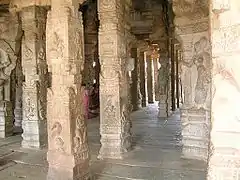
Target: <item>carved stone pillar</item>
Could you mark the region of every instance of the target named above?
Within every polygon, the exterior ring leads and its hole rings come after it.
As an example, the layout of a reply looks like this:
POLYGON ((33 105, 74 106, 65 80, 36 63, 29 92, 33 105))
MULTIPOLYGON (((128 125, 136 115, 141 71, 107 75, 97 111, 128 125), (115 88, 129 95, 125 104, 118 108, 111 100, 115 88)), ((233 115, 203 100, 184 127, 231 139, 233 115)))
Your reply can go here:
POLYGON ((16 66, 16 62, 19 55, 20 48, 21 34, 21 28, 19 18, 17 14, 12 14, 8 13, 0 18, 0 24, 1 28, 0 39, 0 65, 1 69, 0 74, 0 138, 4 138, 12 135, 13 131, 13 106, 10 95, 11 89, 11 75, 12 71, 16 66))
POLYGON ((154 76, 153 73, 154 73, 153 70, 153 60, 151 56, 152 55, 148 53, 146 57, 147 67, 147 85, 148 99, 148 103, 154 103, 154 85, 153 81, 154 83, 153 76, 154 76))
POLYGON ((141 99, 140 88, 139 71, 139 64, 138 53, 138 49, 136 48, 132 48, 131 51, 131 55, 133 59, 134 57, 134 69, 131 73, 132 80, 131 89, 131 93, 133 109, 135 111, 141 108, 141 99))
POLYGON ((96 64, 96 58, 95 54, 97 50, 98 46, 97 45, 98 41, 98 37, 97 14, 97 1, 95 1, 88 4, 86 11, 85 9, 83 12, 83 16, 84 34, 84 42, 85 48, 84 46, 85 53, 84 72, 83 82, 87 85, 92 86, 94 82, 95 76, 95 70, 93 65, 94 61, 96 64))
POLYGON ((159 97, 158 84, 158 64, 159 60, 160 59, 156 58, 154 60, 153 58, 153 63, 154 77, 154 89, 155 97, 155 101, 159 101, 159 97))
POLYGON ((48 123, 48 143, 49 145, 47 157, 49 165, 48 176, 48 180, 53 180, 57 179, 62 180, 68 179, 69 180, 81 179, 85 180, 89 178, 89 150, 87 140, 87 131, 86 122, 84 116, 84 107, 83 103, 84 90, 82 86, 81 87, 82 77, 81 72, 83 71, 84 61, 84 45, 82 17, 81 13, 78 12, 78 0, 72 0, 68 1, 62 0, 51 0, 51 11, 49 11, 47 19, 47 61, 49 69, 52 75, 51 83, 51 87, 48 91, 48 109, 47 113, 48 123))
POLYGON ((170 82, 169 78, 170 74, 170 69, 167 47, 167 41, 164 41, 159 43, 159 48, 160 60, 159 58, 160 67, 158 71, 158 84, 157 88, 159 96, 159 112, 158 116, 161 117, 168 117, 170 110, 170 96, 171 94, 169 93, 170 89, 170 82))
POLYGON ((99 154, 99 159, 108 158, 112 158, 117 159, 122 158, 122 153, 128 150, 131 146, 131 134, 130 130, 131 126, 130 119, 130 113, 131 109, 129 106, 129 86, 127 78, 128 77, 127 62, 128 58, 127 49, 128 45, 127 38, 124 34, 124 31, 130 31, 130 29, 125 29, 126 27, 130 28, 126 18, 130 18, 129 11, 130 1, 126 0, 122 1, 119 0, 115 1, 99 1, 98 10, 100 22, 99 37, 99 46, 101 70, 100 77, 100 123, 101 143, 102 145, 99 154))
POLYGON ((240 155, 239 157, 240 147, 239 141, 240 135, 240 120, 239 122, 240 114, 239 108, 240 96, 240 76, 239 72, 240 68, 240 53, 239 55, 240 47, 240 39, 239 32, 240 26, 239 21, 234 17, 239 17, 240 13, 239 11, 240 5, 238 0, 225 1, 221 0, 216 0, 211 2, 212 5, 210 10, 211 18, 209 18, 211 22, 212 58, 213 69, 212 70, 212 109, 210 140, 211 141, 210 146, 208 169, 208 175, 207 180, 223 179, 236 180, 240 178, 240 155))
POLYGON ((180 3, 176 0, 173 0, 173 7, 175 14, 175 20, 176 34, 183 50, 183 58, 181 62, 181 81, 183 86, 184 102, 180 110, 181 113, 182 129, 183 156, 187 158, 192 158, 206 161, 208 156, 209 135, 210 121, 210 101, 211 93, 210 89, 211 75, 211 55, 210 57, 211 48, 209 40, 209 31, 208 3, 194 4, 190 6, 194 8, 185 8, 190 5, 184 3, 180 3))
POLYGON ((140 89, 142 100, 142 107, 146 107, 147 105, 147 95, 146 80, 146 65, 145 67, 146 62, 144 56, 145 58, 144 52, 140 52, 139 54, 139 58, 140 74, 140 89))
POLYGON ((43 7, 31 6, 23 9, 22 14, 22 24, 24 32, 24 36, 22 42, 22 63, 23 73, 25 77, 25 80, 23 84, 22 104, 23 112, 23 118, 22 123, 23 133, 22 135, 23 139, 22 143, 22 147, 27 148, 39 148, 47 144, 47 128, 46 111, 47 79, 46 80, 47 72, 47 68, 45 50, 45 39, 46 17, 46 11, 43 7))
POLYGON ((16 82, 15 99, 14 116, 14 120, 15 131, 18 132, 22 132, 22 100, 22 90, 23 76, 22 71, 21 60, 19 59, 16 66, 16 82))

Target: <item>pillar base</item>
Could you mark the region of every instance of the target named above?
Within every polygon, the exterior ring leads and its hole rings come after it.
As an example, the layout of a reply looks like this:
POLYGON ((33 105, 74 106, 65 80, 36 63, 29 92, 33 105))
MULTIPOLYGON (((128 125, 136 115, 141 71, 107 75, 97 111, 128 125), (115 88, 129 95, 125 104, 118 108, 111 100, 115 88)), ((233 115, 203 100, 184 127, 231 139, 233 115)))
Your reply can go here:
POLYGON ((192 159, 196 159, 200 160, 207 161, 208 155, 209 136, 210 124, 210 114, 207 110, 201 109, 197 109, 191 108, 193 109, 182 109, 180 110, 181 114, 182 130, 182 145, 183 143, 182 156, 183 158, 192 159))
POLYGON ((1 101, 0 104, 0 138, 5 138, 10 136, 13 135, 13 117, 12 106, 11 102, 7 101, 1 101))
POLYGON ((118 135, 111 135, 107 134, 109 135, 100 135, 102 136, 101 141, 101 145, 102 145, 99 152, 98 159, 123 159, 123 153, 131 150, 131 136, 125 137, 123 141, 123 138, 119 138, 122 136, 118 135))
POLYGON ((53 152, 49 153, 48 151, 48 157, 49 165, 47 177, 47 180, 89 180, 90 178, 90 173, 88 159, 84 160, 78 160, 81 162, 78 164, 73 164, 77 161, 76 158, 75 159, 73 155, 63 155, 56 152, 53 152), (57 162, 56 164, 53 162, 57 162))
POLYGON ((40 149, 47 146, 47 137, 46 124, 45 122, 41 120, 37 121, 26 120, 22 122, 23 133, 22 136, 23 138, 22 143, 22 147, 25 148, 35 148, 40 149))

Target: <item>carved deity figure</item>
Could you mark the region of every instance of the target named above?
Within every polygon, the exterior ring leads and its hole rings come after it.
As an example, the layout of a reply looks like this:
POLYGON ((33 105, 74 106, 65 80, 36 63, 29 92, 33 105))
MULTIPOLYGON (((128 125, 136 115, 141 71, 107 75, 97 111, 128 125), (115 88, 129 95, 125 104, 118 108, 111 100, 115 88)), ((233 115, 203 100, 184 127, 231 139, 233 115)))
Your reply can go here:
POLYGON ((195 89, 195 95, 194 100, 197 106, 200 107, 204 107, 207 99, 208 94, 211 75, 210 74, 211 65, 210 62, 210 54, 205 50, 207 46, 208 41, 206 37, 202 37, 199 41, 196 42, 194 46, 195 54, 193 57, 193 62, 197 68, 197 75, 198 75, 196 84, 195 89))
MULTIPOLYGON (((205 107, 207 99, 209 89, 210 77, 210 72, 211 66, 210 59, 210 55, 206 50, 208 41, 206 37, 201 37, 199 41, 197 41, 194 45, 194 54, 192 58, 189 62, 184 61, 180 62, 183 63, 181 64, 191 69, 194 65, 196 66, 197 70, 197 77, 195 87, 194 102, 190 102, 190 98, 186 103, 192 106, 196 105, 199 109, 201 107, 205 107), (193 104, 190 103, 195 103, 193 104)), ((191 85, 191 80, 188 84, 185 84, 184 92, 185 96, 190 96, 191 94, 189 89, 191 85)), ((190 78, 191 75, 185 73, 186 75, 185 80, 184 78, 185 83, 186 83, 186 78, 190 78)))
POLYGON ((4 97, 4 90, 7 90, 5 85, 7 84, 5 83, 10 83, 8 82, 10 77, 11 71, 8 70, 9 65, 10 67, 11 62, 8 55, 4 51, 0 49, 0 101, 5 100, 4 97))
POLYGON ((160 93, 160 95, 165 95, 167 92, 168 78, 169 74, 168 63, 167 61, 162 61, 161 64, 161 66, 158 71, 158 89, 160 93))

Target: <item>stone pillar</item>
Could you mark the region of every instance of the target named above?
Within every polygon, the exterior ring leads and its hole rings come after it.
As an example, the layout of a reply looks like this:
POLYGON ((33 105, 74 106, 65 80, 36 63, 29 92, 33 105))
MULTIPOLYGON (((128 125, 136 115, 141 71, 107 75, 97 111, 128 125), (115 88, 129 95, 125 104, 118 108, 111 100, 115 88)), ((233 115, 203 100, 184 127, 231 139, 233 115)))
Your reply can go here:
POLYGON ((14 116, 14 120, 15 132, 22 132, 22 100, 22 90, 23 76, 22 71, 21 60, 19 59, 16 66, 16 82, 15 99, 14 116))
POLYGON ((170 69, 167 46, 167 41, 161 41, 163 42, 159 42, 159 48, 160 60, 159 58, 160 67, 158 71, 158 86, 157 88, 159 96, 159 117, 168 117, 170 110, 170 103, 169 99, 170 95, 169 91, 170 83, 169 84, 170 69))
POLYGON ((239 55, 240 47, 240 39, 239 32, 240 26, 239 21, 234 17, 239 17, 240 13, 239 9, 240 5, 238 0, 224 1, 217 0, 211 2, 212 5, 210 10, 211 30, 212 54, 212 66, 213 64, 212 73, 212 109, 210 140, 211 140, 210 147, 208 167, 208 173, 207 180, 223 179, 230 180, 238 180, 240 177, 240 158, 239 154, 240 150, 240 145, 238 141, 240 137, 240 123, 239 119, 240 115, 239 107, 240 97, 240 78, 239 74, 240 66, 240 53, 239 55))
POLYGON ((140 89, 142 100, 142 107, 146 107, 147 105, 147 95, 146 80, 146 65, 145 67, 146 62, 144 57, 145 57, 144 53, 143 51, 139 53, 139 58, 140 74, 140 89))
POLYGON ((210 89, 211 75, 211 58, 210 54, 211 50, 211 46, 209 40, 209 36, 208 29, 209 31, 208 3, 196 4, 190 5, 194 8, 185 8, 185 3, 181 4, 176 0, 173 3, 173 7, 175 14, 175 33, 179 39, 178 40, 181 44, 183 52, 183 58, 181 62, 181 81, 183 86, 184 102, 180 110, 181 114, 182 130, 183 156, 186 158, 197 159, 206 161, 208 156, 209 135, 210 121, 210 101, 211 93, 210 89))
POLYGON ((131 51, 131 57, 134 58, 134 69, 131 73, 132 80, 131 89, 131 95, 133 110, 135 111, 140 109, 141 107, 141 99, 140 88, 139 71, 139 64, 138 53, 138 49, 136 48, 132 48, 131 51))
POLYGON ((97 16, 97 1, 95 1, 90 3, 89 3, 86 10, 83 11, 83 15, 84 35, 84 42, 85 48, 84 46, 85 53, 84 72, 83 83, 84 83, 89 86, 92 86, 94 82, 95 76, 95 70, 93 65, 94 61, 96 64, 96 58, 95 54, 97 50, 98 37, 97 16))
POLYGON ((153 63, 154 77, 154 87, 155 99, 153 100, 158 101, 159 101, 159 97, 158 84, 158 64, 159 60, 160 59, 157 58, 153 59, 153 63))
POLYGON ((126 50, 128 46, 127 42, 127 38, 124 33, 124 31, 131 31, 125 27, 131 28, 127 23, 128 22, 126 18, 130 18, 129 9, 130 1, 126 0, 123 1, 117 0, 115 1, 99 1, 98 8, 98 12, 100 21, 99 38, 99 46, 101 70, 100 77, 100 123, 101 143, 102 145, 99 154, 99 159, 108 158, 112 158, 117 159, 122 158, 122 153, 128 150, 131 146, 130 117, 129 98, 129 85, 127 81, 128 72, 127 67, 128 56, 126 50))
POLYGON ((0 34, 0 65, 1 69, 0 74, 0 138, 4 138, 13 135, 13 105, 11 101, 11 88, 11 74, 13 70, 16 66, 16 62, 19 55, 20 47, 21 36, 20 31, 21 33, 21 28, 19 18, 17 14, 13 13, 7 13, 0 17, 0 25, 2 30, 0 34))
POLYGON ((84 116, 84 106, 82 102, 83 101, 84 91, 83 87, 81 86, 82 78, 81 72, 83 71, 84 61, 84 43, 83 33, 82 14, 78 12, 79 2, 78 0, 71 0, 67 1, 63 0, 51 0, 51 11, 49 11, 47 19, 47 61, 49 69, 51 73, 51 87, 48 91, 48 109, 47 113, 48 123, 48 151, 47 156, 49 167, 47 179, 50 180, 64 180, 66 179, 71 180, 80 179, 87 180, 89 177, 89 150, 87 142, 87 131, 86 122, 84 116))
POLYGON ((176 52, 175 50, 176 55, 175 62, 175 71, 176 69, 175 75, 176 79, 175 77, 176 82, 175 80, 176 88, 176 104, 178 109, 180 106, 180 89, 179 74, 178 63, 180 59, 180 53, 179 48, 180 47, 176 46, 176 52))
POLYGON ((23 84, 22 104, 23 112, 23 118, 22 123, 23 133, 22 135, 23 139, 22 143, 22 147, 27 148, 39 148, 45 146, 47 143, 47 132, 46 111, 47 79, 46 80, 47 72, 47 68, 45 50, 45 39, 46 17, 46 11, 43 7, 31 6, 23 9, 22 14, 22 25, 24 32, 24 36, 22 42, 22 63, 23 73, 25 77, 25 80, 23 84))
POLYGON ((153 59, 151 58, 151 54, 147 54, 146 58, 147 66, 147 85, 148 99, 148 103, 154 103, 154 85, 153 81, 154 83, 153 76, 154 76, 153 73, 153 59))
POLYGON ((176 99, 175 92, 176 88, 175 79, 175 55, 176 57, 175 50, 174 39, 172 38, 170 39, 171 45, 170 43, 171 49, 170 57, 171 59, 171 65, 170 70, 171 68, 171 74, 170 72, 171 79, 170 77, 171 81, 170 83, 171 85, 171 103, 172 107, 171 110, 174 111, 175 111, 176 107, 176 99))

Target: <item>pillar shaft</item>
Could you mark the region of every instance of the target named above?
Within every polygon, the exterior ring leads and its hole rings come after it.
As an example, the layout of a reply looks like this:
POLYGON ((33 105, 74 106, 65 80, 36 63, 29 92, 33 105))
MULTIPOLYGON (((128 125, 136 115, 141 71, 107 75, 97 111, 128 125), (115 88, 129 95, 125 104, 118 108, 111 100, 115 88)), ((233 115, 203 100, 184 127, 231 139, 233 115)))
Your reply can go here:
POLYGON ((158 86, 157 90, 159 95, 159 117, 166 117, 169 115, 170 109, 170 86, 170 67, 168 55, 167 45, 167 41, 161 41, 163 42, 159 42, 160 51, 159 49, 160 58, 159 61, 160 65, 161 65, 159 70, 158 71, 158 86))
POLYGON ((3 20, 1 23, 1 29, 5 29, 0 35, 0 54, 1 60, 0 64, 1 68, 0 75, 0 138, 4 138, 8 136, 11 136, 13 132, 13 109, 12 107, 13 105, 11 101, 13 99, 11 96, 11 88, 15 88, 11 86, 11 75, 13 70, 16 66, 17 59, 20 54, 20 48, 21 35, 23 35, 18 32, 21 32, 21 28, 18 15, 10 12, 10 16, 9 16, 5 18, 3 16, 3 20))
POLYGON ((22 131, 22 99, 22 90, 23 76, 22 71, 21 60, 19 59, 16 65, 16 82, 15 99, 14 116, 14 121, 15 131, 20 132, 22 131))
POLYGON ((151 55, 147 55, 146 59, 147 65, 147 85, 148 99, 148 103, 154 103, 154 81, 153 76, 154 78, 153 65, 153 61, 151 57, 151 55))
POLYGON ((212 5, 210 11, 211 30, 212 54, 212 95, 213 93, 212 102, 212 110, 210 139, 211 143, 210 145, 208 175, 207 180, 223 179, 236 180, 240 178, 240 166, 239 164, 240 158, 239 154, 240 148, 238 140, 240 137, 240 123, 239 119, 240 115, 239 107, 240 95, 240 78, 239 74, 240 66, 239 55, 240 47, 239 49, 240 38, 238 34, 240 27, 238 20, 233 17, 240 16, 239 7, 240 9, 239 1, 235 0, 229 1, 221 1, 217 0, 211 2, 212 5))
POLYGON ((182 129, 183 155, 186 158, 192 158, 206 161, 208 157, 209 131, 210 125, 210 107, 211 93, 210 89, 211 77, 211 46, 209 40, 209 29, 208 4, 201 4, 201 7, 204 12, 199 16, 194 16, 197 14, 200 7, 193 5, 193 10, 186 9, 183 11, 179 11, 181 8, 176 0, 173 4, 176 16, 174 21, 175 23, 176 30, 175 34, 179 37, 179 42, 181 42, 183 57, 180 63, 181 67, 181 80, 183 88, 184 98, 184 103, 180 110, 181 114, 182 129), (182 20, 186 18, 186 22, 182 20))
POLYGON ((175 80, 176 86, 176 105, 178 109, 180 106, 180 87, 179 76, 179 72, 178 65, 180 57, 180 52, 178 48, 177 47, 176 51, 175 70, 176 70, 175 74, 176 80, 175 78, 176 82, 175 80))
POLYGON ((98 48, 98 36, 97 17, 97 1, 91 3, 89 3, 88 7, 84 12, 83 10, 83 15, 84 35, 84 42, 85 48, 84 46, 85 53, 84 72, 83 82, 88 85, 93 85, 95 77, 95 70, 93 65, 94 61, 96 63, 97 60, 95 55, 98 48))
POLYGON ((176 89, 175 78, 175 55, 176 57, 175 51, 174 40, 172 37, 170 41, 171 43, 171 75, 170 73, 171 77, 171 97, 172 103, 171 101, 172 109, 170 110, 175 111, 176 107, 176 98, 175 93, 176 89))
POLYGON ((132 48, 131 51, 131 55, 133 59, 134 57, 134 69, 131 73, 132 80, 131 89, 131 93, 133 109, 134 111, 137 110, 141 107, 141 102, 140 87, 139 70, 139 64, 138 53, 138 49, 136 48, 132 48))
POLYGON ((146 80, 146 62, 144 57, 144 55, 145 57, 144 52, 140 52, 139 57, 140 74, 140 89, 142 100, 142 107, 146 107, 147 105, 147 95, 146 80))
POLYGON ((124 32, 130 29, 125 29, 128 25, 126 19, 129 14, 129 2, 117 0, 118 1, 110 1, 106 4, 105 1, 99 1, 98 10, 100 22, 99 37, 99 46, 101 70, 100 77, 100 120, 101 148, 99 154, 99 158, 112 158, 117 159, 122 158, 122 153, 128 150, 131 146, 130 120, 129 93, 129 85, 127 81, 128 72, 127 67, 128 58, 126 50, 128 46, 127 42, 127 38, 124 33, 124 32))
POLYGON ((23 72, 25 77, 25 81, 23 87, 23 95, 22 93, 23 100, 22 104, 23 112, 23 118, 22 125, 23 131, 22 138, 23 136, 22 146, 25 148, 39 148, 47 144, 46 113, 46 96, 47 90, 46 81, 47 69, 45 53, 45 38, 46 16, 46 10, 42 7, 32 6, 23 9, 22 16, 22 24, 24 32, 24 36, 22 42, 22 64, 23 72))
POLYGON ((153 100, 158 101, 159 101, 159 92, 157 88, 158 86, 158 64, 159 60, 160 59, 156 58, 154 60, 153 58, 153 63, 154 77, 154 89, 155 99, 153 100))
POLYGON ((48 109, 47 113, 48 123, 48 142, 49 146, 47 156, 49 165, 48 176, 47 175, 48 180, 67 180, 65 179, 72 180, 81 179, 85 180, 89 178, 89 150, 87 142, 87 131, 86 122, 84 116, 84 107, 83 103, 84 90, 81 84, 82 80, 81 71, 83 70, 84 62, 84 45, 82 16, 78 11, 79 0, 71 0, 67 1, 63 0, 51 0, 51 10, 48 14, 47 23, 47 59, 49 70, 51 73, 51 86, 48 90, 48 109))

